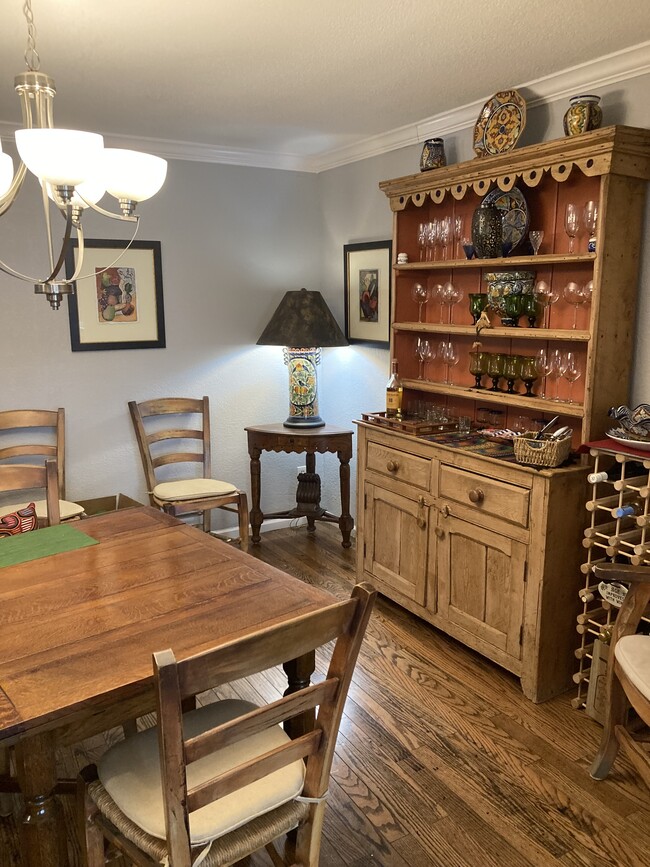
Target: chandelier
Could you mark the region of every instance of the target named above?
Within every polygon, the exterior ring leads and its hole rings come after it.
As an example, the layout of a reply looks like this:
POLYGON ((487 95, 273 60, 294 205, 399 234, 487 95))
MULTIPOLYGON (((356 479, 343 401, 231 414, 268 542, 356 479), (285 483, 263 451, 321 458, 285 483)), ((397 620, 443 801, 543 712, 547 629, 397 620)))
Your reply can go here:
POLYGON ((75 280, 82 278, 84 248, 82 218, 85 209, 89 208, 107 217, 133 223, 134 229, 129 245, 134 241, 140 217, 135 213, 136 204, 155 195, 164 183, 167 169, 166 161, 156 156, 129 150, 104 147, 103 137, 95 133, 55 128, 53 122, 53 99, 56 91, 53 80, 40 71, 40 60, 36 47, 31 0, 25 0, 23 10, 27 24, 26 71, 15 77, 14 86, 21 102, 23 127, 14 133, 20 163, 14 174, 13 158, 3 152, 0 141, 0 215, 4 214, 17 198, 28 170, 36 176, 41 186, 49 256, 49 275, 40 278, 25 275, 0 260, 0 271, 34 284, 35 292, 46 296, 53 310, 60 308, 62 296, 75 293, 75 280), (51 207, 55 207, 66 221, 60 246, 55 249, 50 215, 51 207), (61 272, 71 245, 73 230, 77 239, 77 254, 74 273, 66 278, 61 272), (119 212, 114 213, 96 204, 107 191, 119 201, 119 212))

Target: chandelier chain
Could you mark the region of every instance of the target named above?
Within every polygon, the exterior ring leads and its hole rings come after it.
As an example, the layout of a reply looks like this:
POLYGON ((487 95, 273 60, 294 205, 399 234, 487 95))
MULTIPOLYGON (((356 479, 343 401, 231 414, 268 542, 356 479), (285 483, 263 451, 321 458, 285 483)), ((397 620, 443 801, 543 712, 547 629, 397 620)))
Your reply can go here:
POLYGON ((40 68, 40 57, 36 47, 36 32, 31 5, 31 0, 25 0, 23 10, 27 24, 27 45, 24 56, 27 67, 29 71, 38 71, 40 68))

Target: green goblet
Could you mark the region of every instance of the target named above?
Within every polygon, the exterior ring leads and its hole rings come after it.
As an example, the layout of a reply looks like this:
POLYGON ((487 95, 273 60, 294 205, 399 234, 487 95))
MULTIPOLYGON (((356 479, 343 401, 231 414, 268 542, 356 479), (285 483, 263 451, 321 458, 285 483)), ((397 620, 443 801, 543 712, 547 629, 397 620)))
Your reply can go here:
POLYGON ((481 383, 482 376, 487 373, 487 366, 489 355, 490 354, 478 351, 471 351, 469 354, 469 371, 475 378, 475 383, 474 388, 479 389, 483 389, 484 387, 481 383))
POLYGON ((521 378, 522 358, 516 355, 506 356, 506 359, 503 370, 503 375, 507 382, 507 394, 517 394, 514 388, 515 381, 521 378))
POLYGON ((473 318, 473 323, 476 325, 481 314, 487 305, 488 299, 486 294, 480 293, 469 293, 468 297, 469 299, 469 310, 473 318))
POLYGON ((501 320, 504 326, 514 327, 518 327, 520 318, 523 312, 523 296, 519 295, 511 294, 504 297, 503 301, 504 305, 505 315, 501 320))
POLYGON ((536 322, 539 317, 540 309, 539 305, 534 295, 522 295, 522 313, 527 317, 529 325, 531 328, 535 327, 536 322))
POLYGON ((496 353, 490 353, 488 356, 487 373, 490 377, 492 381, 491 391, 501 391, 498 386, 499 379, 503 376, 504 367, 506 358, 506 354, 496 353))
POLYGON ((537 364, 537 359, 534 357, 525 357, 521 366, 520 378, 524 382, 526 390, 526 397, 535 396, 532 391, 533 383, 539 378, 539 374, 537 364))

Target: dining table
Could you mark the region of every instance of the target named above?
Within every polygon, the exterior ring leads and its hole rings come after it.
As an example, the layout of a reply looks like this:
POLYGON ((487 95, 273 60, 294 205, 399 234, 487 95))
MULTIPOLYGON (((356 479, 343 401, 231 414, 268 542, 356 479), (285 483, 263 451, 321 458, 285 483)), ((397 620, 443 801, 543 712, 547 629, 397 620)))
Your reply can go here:
MULTIPOLYGON (((18 781, 25 803, 20 822, 22 857, 28 867, 65 867, 69 863, 61 810, 55 790, 57 783, 55 751, 155 710, 152 654, 170 647, 180 659, 336 603, 336 597, 266 564, 235 547, 148 506, 110 512, 69 524, 33 532, 36 554, 22 543, 2 549, 14 539, 0 540, 0 747, 15 747, 18 781)), ((314 667, 314 653, 286 662, 287 692, 308 686, 314 667)))

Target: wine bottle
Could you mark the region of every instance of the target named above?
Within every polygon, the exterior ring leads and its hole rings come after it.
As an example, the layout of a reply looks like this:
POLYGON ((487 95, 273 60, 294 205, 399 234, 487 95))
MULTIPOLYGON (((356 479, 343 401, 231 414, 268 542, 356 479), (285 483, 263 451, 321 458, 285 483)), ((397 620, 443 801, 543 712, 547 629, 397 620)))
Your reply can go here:
POLYGON ((392 359, 391 366, 391 375, 386 386, 386 416, 390 418, 400 418, 402 413, 401 408, 402 403, 403 387, 398 375, 398 362, 392 359))
POLYGON ((596 484, 600 482, 608 481, 608 473, 604 471, 600 471, 602 472, 592 473, 587 476, 587 480, 589 484, 596 484))
POLYGON ((616 518, 621 518, 630 516, 639 516, 644 514, 644 503, 638 499, 632 502, 622 506, 612 509, 612 516, 616 518))

